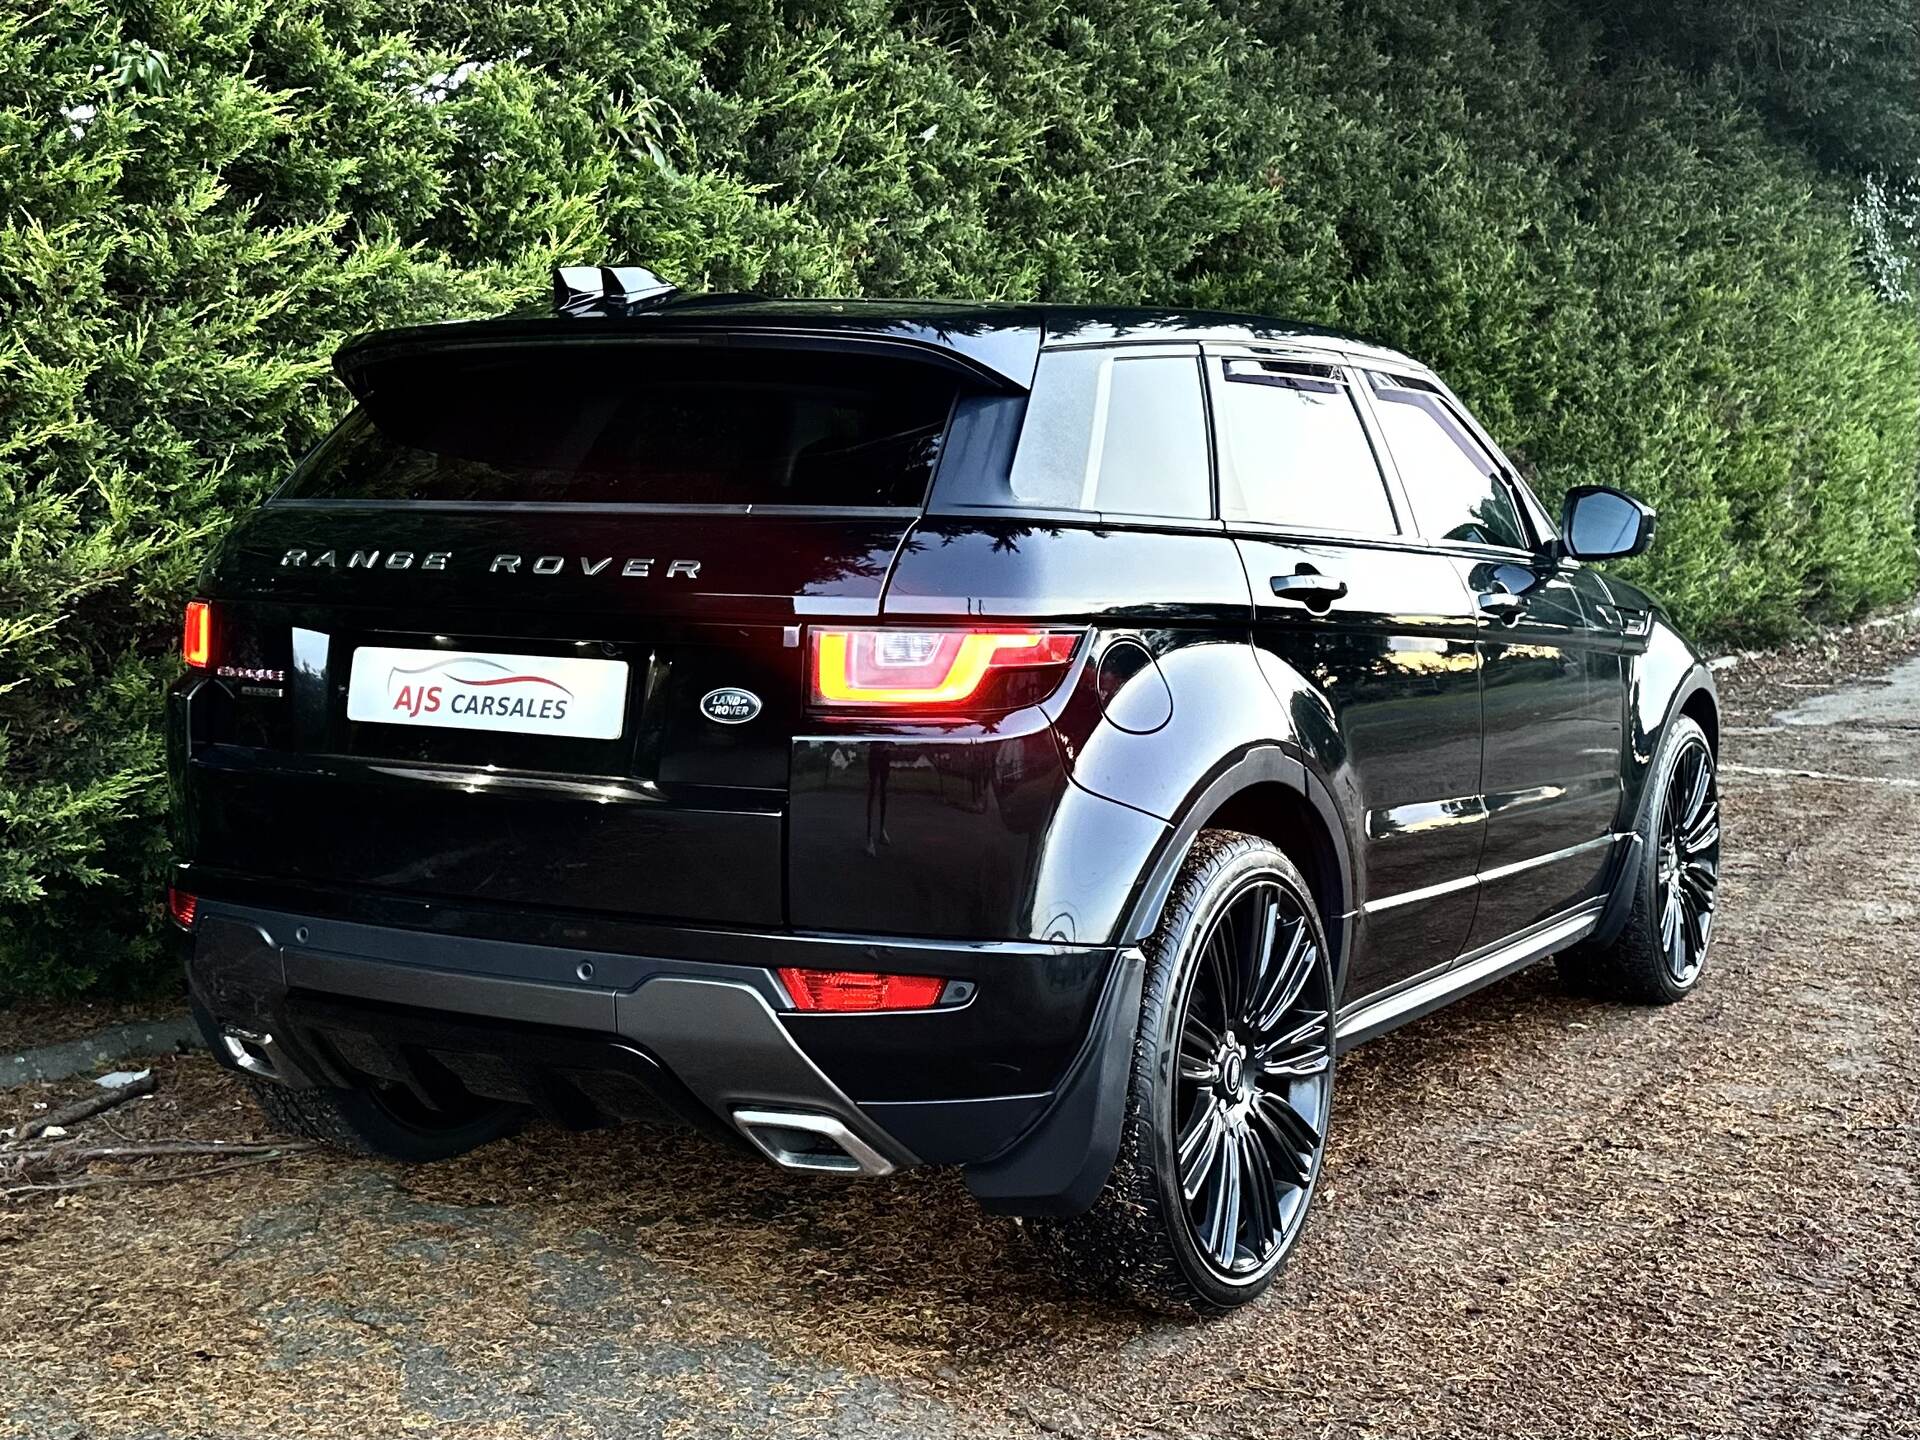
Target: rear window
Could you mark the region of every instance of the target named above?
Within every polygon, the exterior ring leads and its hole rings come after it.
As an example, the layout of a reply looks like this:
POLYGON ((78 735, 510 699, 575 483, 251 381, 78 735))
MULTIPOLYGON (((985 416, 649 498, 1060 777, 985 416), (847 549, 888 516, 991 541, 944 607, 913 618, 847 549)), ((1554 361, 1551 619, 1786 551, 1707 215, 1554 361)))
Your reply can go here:
POLYGON ((662 348, 620 353, 590 347, 483 359, 423 361, 414 372, 382 375, 378 388, 282 489, 282 499, 738 506, 919 507, 923 502, 957 392, 954 380, 924 365, 819 352, 662 348))

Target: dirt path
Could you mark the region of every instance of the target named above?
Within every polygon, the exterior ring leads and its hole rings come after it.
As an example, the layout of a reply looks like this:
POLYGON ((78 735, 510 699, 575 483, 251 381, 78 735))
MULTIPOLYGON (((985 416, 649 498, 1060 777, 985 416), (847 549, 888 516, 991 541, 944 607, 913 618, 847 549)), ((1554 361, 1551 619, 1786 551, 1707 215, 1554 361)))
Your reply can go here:
MULTIPOLYGON (((1850 686, 1833 699, 1771 666, 1745 703, 1735 672, 1726 749, 1727 874, 1723 927, 1703 992, 1658 1013, 1572 1000, 1539 968, 1349 1057, 1338 1072, 1335 1148, 1310 1232, 1272 1299, 1216 1325, 1166 1323, 1055 1295, 1010 1225, 982 1217, 948 1176, 841 1187, 797 1180, 701 1142, 634 1131, 579 1137, 536 1131, 455 1165, 411 1172, 312 1154, 183 1184, 89 1189, 0 1207, 0 1434, 97 1437, 214 1435, 695 1436, 1920 1435, 1920 659, 1884 682, 1850 686)), ((120 1113, 129 1134, 258 1135, 237 1088, 202 1056, 163 1062, 161 1095, 120 1113)))

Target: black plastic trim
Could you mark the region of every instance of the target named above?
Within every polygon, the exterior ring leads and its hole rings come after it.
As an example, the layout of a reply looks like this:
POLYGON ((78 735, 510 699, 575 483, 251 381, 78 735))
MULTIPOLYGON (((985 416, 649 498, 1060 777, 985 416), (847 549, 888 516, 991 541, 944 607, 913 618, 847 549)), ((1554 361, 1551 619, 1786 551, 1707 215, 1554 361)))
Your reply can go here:
POLYGON ((1139 1028, 1145 957, 1136 947, 1123 951, 1111 971, 1087 1039, 1051 1105, 1038 1123, 997 1159, 967 1166, 964 1172, 969 1191, 991 1213, 1072 1216, 1088 1210, 1108 1180, 1118 1155, 1134 1046, 1139 1028))

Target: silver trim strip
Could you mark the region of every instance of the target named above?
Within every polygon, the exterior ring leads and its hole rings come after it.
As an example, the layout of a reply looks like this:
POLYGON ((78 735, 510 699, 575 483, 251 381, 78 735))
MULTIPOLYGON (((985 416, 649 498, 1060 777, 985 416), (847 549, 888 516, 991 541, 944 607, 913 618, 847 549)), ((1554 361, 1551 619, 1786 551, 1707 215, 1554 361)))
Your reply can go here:
POLYGON ((1396 991, 1341 1014, 1336 1023, 1336 1043, 1343 1045, 1384 1032, 1403 1020, 1423 1013, 1570 945, 1592 931, 1598 922, 1603 902, 1597 899, 1503 943, 1479 956, 1470 958, 1405 989, 1396 991))
POLYGON ((1610 833, 1560 850, 1514 862, 1470 875, 1371 901, 1363 907, 1365 913, 1372 914, 1409 904, 1429 900, 1471 886, 1505 878, 1541 866, 1568 859, 1604 845, 1615 845, 1629 837, 1610 833))

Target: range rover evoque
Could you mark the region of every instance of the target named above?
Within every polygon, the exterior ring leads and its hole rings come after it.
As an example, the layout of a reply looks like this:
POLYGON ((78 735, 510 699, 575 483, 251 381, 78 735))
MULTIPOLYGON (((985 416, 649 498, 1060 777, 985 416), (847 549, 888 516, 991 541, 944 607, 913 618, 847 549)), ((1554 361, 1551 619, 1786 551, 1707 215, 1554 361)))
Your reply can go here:
POLYGON ((1698 984, 1713 925, 1719 857, 1716 694, 1708 669, 1644 593, 1588 563, 1643 550, 1654 515, 1616 490, 1576 487, 1555 524, 1486 432, 1431 370, 1393 350, 1275 320, 1169 311, 683 295, 634 267, 559 271, 553 313, 380 332, 346 345, 335 368, 359 403, 271 500, 232 529, 187 610, 184 676, 168 697, 175 853, 170 892, 200 1024, 277 1122, 299 1133, 411 1161, 464 1152, 537 1113, 567 1127, 660 1116, 714 1129, 791 1169, 881 1175, 914 1164, 956 1166, 985 1207, 1019 1216, 1063 1266, 1149 1302, 1223 1311, 1263 1291, 1299 1234, 1324 1155, 1336 1054, 1548 955, 1584 988, 1641 1002, 1674 1002, 1698 984))

